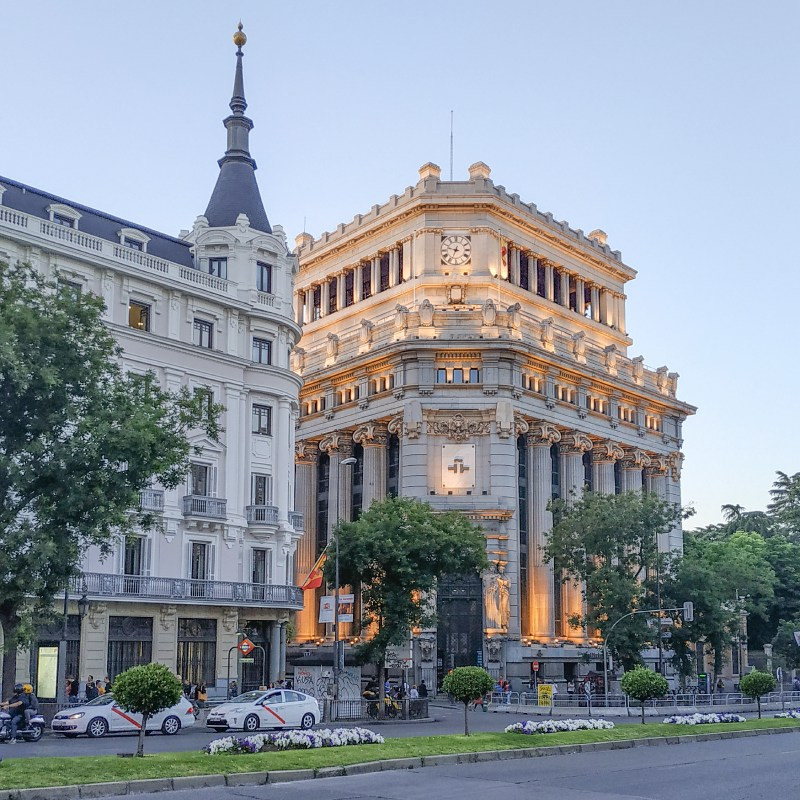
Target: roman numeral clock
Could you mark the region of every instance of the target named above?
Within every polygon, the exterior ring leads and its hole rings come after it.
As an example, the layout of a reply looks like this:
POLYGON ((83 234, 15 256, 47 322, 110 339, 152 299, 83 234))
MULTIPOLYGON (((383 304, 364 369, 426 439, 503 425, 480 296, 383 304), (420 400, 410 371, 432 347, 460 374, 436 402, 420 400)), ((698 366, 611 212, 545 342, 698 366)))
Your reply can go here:
POLYGON ((457 234, 451 235, 443 236, 441 243, 441 258, 443 263, 449 266, 461 266, 469 262, 471 255, 471 242, 470 237, 464 235, 457 234))

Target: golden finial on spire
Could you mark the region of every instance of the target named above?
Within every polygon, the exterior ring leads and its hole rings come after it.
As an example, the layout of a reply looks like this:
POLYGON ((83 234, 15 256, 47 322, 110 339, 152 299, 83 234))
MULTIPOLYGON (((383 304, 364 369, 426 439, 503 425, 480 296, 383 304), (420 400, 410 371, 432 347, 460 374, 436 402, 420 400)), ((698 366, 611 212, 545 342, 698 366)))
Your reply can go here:
POLYGON ((238 26, 238 30, 234 33, 233 38, 233 43, 239 48, 246 44, 247 38, 243 31, 243 25, 240 19, 238 26))

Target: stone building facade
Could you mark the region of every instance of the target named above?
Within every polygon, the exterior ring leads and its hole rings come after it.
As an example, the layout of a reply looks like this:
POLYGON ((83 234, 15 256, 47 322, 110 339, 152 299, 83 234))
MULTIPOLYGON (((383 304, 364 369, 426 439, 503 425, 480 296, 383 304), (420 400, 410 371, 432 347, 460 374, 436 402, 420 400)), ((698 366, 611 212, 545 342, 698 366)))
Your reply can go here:
MULTIPOLYGON (((156 485, 141 493, 141 506, 159 516, 159 527, 116 542, 113 557, 103 560, 94 547, 84 555, 81 575, 71 588, 65 674, 100 678, 152 660, 166 664, 187 679, 225 690, 231 652, 245 631, 259 647, 238 678, 242 687, 282 677, 289 613, 302 607, 303 597, 295 582, 295 550, 303 534, 303 515, 294 510, 294 448, 300 378, 290 370, 290 351, 301 335, 292 308, 292 279, 298 265, 281 227, 269 223, 256 182, 248 139, 253 122, 246 118, 240 30, 231 113, 225 120, 228 144, 206 213, 177 239, 11 180, 0 177, 0 259, 25 261, 78 292, 91 292, 105 299, 105 319, 122 348, 123 369, 135 373, 154 372, 167 389, 189 388, 224 406, 221 441, 215 443, 195 434, 191 442, 203 449, 193 457, 185 485, 169 492, 156 485)), ((18 653, 18 677, 33 682, 41 698, 54 696, 60 623, 42 627, 33 650, 18 653)), ((237 658, 232 658, 231 678, 237 678, 237 658)))
MULTIPOLYGON (((540 661, 542 678, 564 678, 601 659, 585 631, 571 629, 566 620, 581 608, 581 588, 560 581, 540 551, 552 522, 547 501, 588 487, 597 492, 652 491, 672 502, 680 502, 682 424, 695 409, 676 397, 678 375, 665 367, 654 370, 628 353, 632 343, 626 328, 625 286, 636 274, 607 243, 604 231, 576 231, 492 182, 489 167, 480 162, 470 166, 468 180, 444 182, 436 164, 423 165, 416 185, 316 239, 304 233, 297 240, 300 268, 295 284, 295 315, 304 328, 301 344, 292 357, 303 380, 296 461, 297 505, 307 523, 297 559, 298 574, 306 573, 327 541, 337 518, 352 519, 373 501, 395 493, 422 499, 437 509, 458 509, 483 526, 491 570, 479 580, 450 575, 438 588, 438 628, 414 636, 415 677, 431 684, 451 666, 481 662, 496 674, 527 680, 533 660, 540 661), (339 466, 348 457, 356 457, 355 467, 339 466)), ((289 659, 327 658, 326 629, 317 623, 316 604, 306 601, 289 659)), ((681 530, 676 528, 659 543, 664 551, 682 547, 681 530)))

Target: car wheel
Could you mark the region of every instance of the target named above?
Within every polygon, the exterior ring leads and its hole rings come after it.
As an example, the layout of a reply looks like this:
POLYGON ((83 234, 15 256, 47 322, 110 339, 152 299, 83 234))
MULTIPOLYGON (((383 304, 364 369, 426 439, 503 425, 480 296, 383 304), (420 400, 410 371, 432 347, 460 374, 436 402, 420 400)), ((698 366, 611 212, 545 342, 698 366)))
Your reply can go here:
POLYGON ((163 722, 161 728, 162 733, 166 735, 175 735, 180 731, 181 727, 180 721, 177 716, 171 715, 166 718, 163 722))
POLYGON ((243 724, 243 730, 251 733, 256 731, 260 728, 260 723, 259 719, 255 714, 251 714, 246 717, 243 724))
POLYGON ((108 723, 105 719, 98 717, 93 719, 88 723, 86 733, 91 738, 99 738, 104 736, 108 733, 109 727, 108 723))
POLYGON ((303 714, 301 721, 301 728, 304 730, 310 729, 314 725, 315 721, 314 715, 310 713, 303 714))
POLYGON ((38 725, 33 725, 30 730, 31 732, 25 736, 26 740, 32 742, 36 742, 41 739, 43 734, 43 730, 42 726, 38 725))

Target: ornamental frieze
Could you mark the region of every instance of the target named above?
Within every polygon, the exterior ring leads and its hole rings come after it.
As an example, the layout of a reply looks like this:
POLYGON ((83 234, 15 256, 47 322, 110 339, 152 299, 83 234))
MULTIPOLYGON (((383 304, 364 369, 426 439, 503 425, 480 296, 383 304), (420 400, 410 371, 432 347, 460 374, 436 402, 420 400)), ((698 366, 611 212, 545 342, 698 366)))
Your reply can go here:
POLYGON ((455 441, 465 441, 472 436, 481 435, 488 435, 490 431, 490 422, 474 417, 466 417, 462 414, 456 414, 445 419, 428 421, 428 434, 445 436, 455 441))

